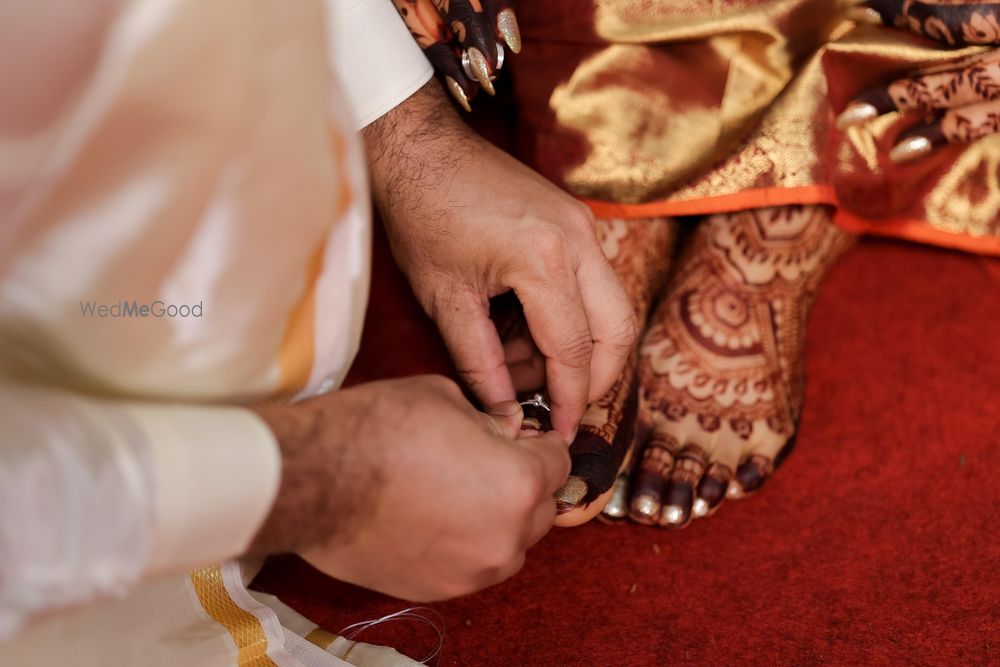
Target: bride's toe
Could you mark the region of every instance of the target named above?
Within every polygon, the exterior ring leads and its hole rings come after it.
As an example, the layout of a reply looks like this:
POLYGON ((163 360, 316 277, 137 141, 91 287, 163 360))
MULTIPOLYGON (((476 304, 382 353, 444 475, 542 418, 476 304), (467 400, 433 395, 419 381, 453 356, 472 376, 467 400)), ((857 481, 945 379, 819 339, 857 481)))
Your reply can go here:
POLYGON ((752 454, 738 467, 735 477, 735 482, 739 485, 740 497, 752 494, 761 488, 773 471, 774 467, 771 458, 761 454, 752 454))
POLYGON ((669 484, 664 495, 659 522, 661 526, 678 529, 686 527, 691 521, 696 488, 706 468, 708 457, 704 450, 694 445, 686 445, 677 456, 669 484))
POLYGON ((727 489, 734 475, 732 468, 724 463, 714 462, 710 466, 699 482, 696 497, 693 504, 692 511, 695 517, 702 518, 709 516, 716 510, 725 498, 727 489))

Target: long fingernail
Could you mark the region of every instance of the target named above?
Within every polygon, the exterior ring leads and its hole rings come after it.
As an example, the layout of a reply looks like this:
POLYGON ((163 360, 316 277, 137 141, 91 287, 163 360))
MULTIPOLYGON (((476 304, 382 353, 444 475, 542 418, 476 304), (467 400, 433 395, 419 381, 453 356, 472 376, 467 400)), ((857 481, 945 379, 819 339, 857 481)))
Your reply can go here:
POLYGON ((873 8, 864 6, 856 6, 847 10, 847 18, 856 22, 877 25, 883 25, 883 20, 881 14, 873 8))
POLYGON ((560 489, 558 489, 554 495, 557 505, 557 511, 560 513, 565 513, 579 506, 588 493, 588 486, 585 480, 575 475, 571 475, 560 489))
POLYGON ((628 488, 627 477, 621 474, 616 480, 613 493, 611 498, 603 510, 603 514, 608 517, 614 519, 622 519, 627 515, 628 509, 628 503, 627 498, 628 488))
POLYGON ((845 130, 850 127, 861 124, 879 116, 878 110, 874 105, 866 103, 855 102, 848 105, 844 111, 837 117, 837 125, 840 130, 845 130))
POLYGON ((465 93, 461 86, 450 76, 446 76, 446 84, 451 94, 463 109, 468 112, 471 112, 471 106, 465 93))
POLYGON ((520 53, 522 46, 521 37, 518 24, 514 13, 512 9, 508 8, 500 12, 497 18, 497 27, 504 40, 513 53, 517 54, 520 53))
POLYGON ((921 136, 912 136, 905 139, 892 148, 889 155, 890 159, 895 163, 903 163, 911 161, 929 154, 933 150, 933 145, 931 141, 925 137, 921 136))
POLYGON ((487 60, 483 54, 479 49, 472 47, 467 50, 471 70, 477 80, 486 92, 491 95, 495 95, 495 90, 490 79, 490 71, 487 60))

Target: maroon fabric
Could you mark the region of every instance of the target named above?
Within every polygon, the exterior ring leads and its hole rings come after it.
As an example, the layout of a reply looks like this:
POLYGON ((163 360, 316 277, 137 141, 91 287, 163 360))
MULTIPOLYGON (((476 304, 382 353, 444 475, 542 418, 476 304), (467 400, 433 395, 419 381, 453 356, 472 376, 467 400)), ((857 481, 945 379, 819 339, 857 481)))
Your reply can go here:
MULTIPOLYGON (((679 532, 595 523, 576 529, 554 531, 530 553, 526 567, 515 579, 476 595, 432 606, 444 616, 446 635, 441 665, 896 664, 1000 664, 1000 482, 1000 261, 900 243, 865 241, 834 268, 810 324, 808 393, 796 451, 756 498, 724 505, 715 516, 679 532)), ((448 368, 445 354, 416 305, 409 301, 380 241, 376 246, 376 276, 365 342, 353 379, 448 368)), ((402 609, 408 604, 333 581, 291 557, 269 562, 257 583, 329 630, 402 609)), ((415 658, 434 643, 428 629, 405 623, 367 632, 361 639, 394 645, 415 658)))

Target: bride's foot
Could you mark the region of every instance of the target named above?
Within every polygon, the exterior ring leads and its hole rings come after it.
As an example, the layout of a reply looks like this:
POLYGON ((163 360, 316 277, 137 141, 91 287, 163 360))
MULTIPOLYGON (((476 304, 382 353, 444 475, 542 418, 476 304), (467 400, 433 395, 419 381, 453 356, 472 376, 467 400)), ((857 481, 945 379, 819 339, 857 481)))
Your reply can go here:
MULTIPOLYGON (((628 463, 626 459, 632 446, 638 400, 637 349, 631 356, 622 374, 606 395, 588 407, 576 438, 571 446, 572 470, 568 483, 556 494, 560 512, 556 524, 562 526, 578 525, 596 516, 606 503, 619 470, 628 463)), ((597 234, 603 248, 632 302, 639 322, 646 322, 652 299, 663 288, 677 230, 675 220, 660 218, 631 220, 614 219, 597 221, 597 234)))
MULTIPOLYGON (((628 514, 639 522, 680 528, 694 516, 710 515, 726 497, 737 498, 757 491, 773 471, 775 459, 793 435, 802 406, 804 337, 807 317, 826 271, 853 239, 834 225, 827 208, 810 206, 773 208, 712 216, 698 225, 642 342, 640 356, 640 442, 646 442, 633 474, 628 514)), ((615 502, 609 510, 622 512, 615 502)))

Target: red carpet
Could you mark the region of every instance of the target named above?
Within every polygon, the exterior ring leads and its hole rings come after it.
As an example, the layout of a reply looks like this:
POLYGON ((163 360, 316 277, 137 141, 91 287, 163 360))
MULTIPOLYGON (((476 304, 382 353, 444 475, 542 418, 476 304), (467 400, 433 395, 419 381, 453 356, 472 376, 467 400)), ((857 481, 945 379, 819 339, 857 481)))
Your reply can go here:
MULTIPOLYGON (((756 498, 724 505, 715 516, 677 533, 636 526, 612 527, 595 523, 579 529, 555 531, 530 553, 525 569, 511 581, 479 594, 434 606, 446 620, 442 665, 621 665, 736 664, 797 665, 1000 664, 1000 482, 1000 261, 898 243, 867 241, 851 252, 832 273, 810 325, 808 395, 796 451, 756 498)), ((383 246, 377 246, 374 290, 365 342, 353 379, 438 370, 444 364, 441 348, 390 266, 383 246)), ((292 557, 270 562, 257 583, 330 630, 402 609, 408 604, 332 581, 292 557)), ((417 658, 435 642, 427 627, 400 624, 370 631, 361 640, 390 644, 417 658)))

